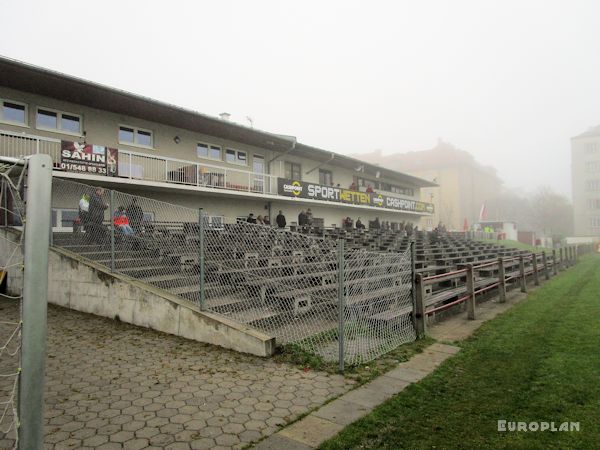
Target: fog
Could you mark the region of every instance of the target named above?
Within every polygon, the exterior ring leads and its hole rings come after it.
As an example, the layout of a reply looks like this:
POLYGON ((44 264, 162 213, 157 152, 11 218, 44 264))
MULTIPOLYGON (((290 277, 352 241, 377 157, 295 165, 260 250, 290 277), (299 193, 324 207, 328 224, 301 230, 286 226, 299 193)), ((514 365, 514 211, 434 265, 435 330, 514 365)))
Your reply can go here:
POLYGON ((6 1, 1 3, 2 27, 0 54, 213 115, 229 111, 233 119, 247 125, 249 115, 258 129, 297 136, 301 142, 346 154, 366 153, 378 149, 390 153, 429 149, 441 138, 473 154, 481 163, 495 166, 508 187, 531 190, 540 185, 549 185, 562 194, 570 195, 570 138, 600 123, 600 1, 505 1, 297 2, 253 1, 187 2, 113 1, 96 2, 66 1, 6 1))

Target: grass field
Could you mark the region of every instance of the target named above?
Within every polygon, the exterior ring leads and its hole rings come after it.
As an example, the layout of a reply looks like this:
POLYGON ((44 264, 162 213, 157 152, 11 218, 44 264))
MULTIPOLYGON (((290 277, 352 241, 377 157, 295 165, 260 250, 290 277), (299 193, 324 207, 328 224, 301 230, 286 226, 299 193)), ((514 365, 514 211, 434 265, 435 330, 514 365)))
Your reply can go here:
POLYGON ((502 240, 496 241, 484 240, 478 241, 488 243, 492 242, 495 244, 511 248, 514 248, 522 250, 528 250, 534 252, 539 253, 543 251, 548 254, 552 254, 552 249, 546 248, 544 247, 534 246, 522 243, 518 241, 510 240, 502 240))
POLYGON ((322 449, 376 448, 387 449, 407 448, 412 449, 477 449, 484 448, 531 449, 562 448, 585 449, 600 448, 600 255, 590 255, 580 259, 579 265, 545 283, 525 300, 494 320, 483 325, 474 336, 461 344, 463 350, 422 381, 412 385, 376 409, 369 415, 346 428, 336 437, 322 445, 322 449), (512 421, 553 421, 559 424, 565 421, 580 422, 580 432, 497 432, 497 421, 502 419, 512 421))

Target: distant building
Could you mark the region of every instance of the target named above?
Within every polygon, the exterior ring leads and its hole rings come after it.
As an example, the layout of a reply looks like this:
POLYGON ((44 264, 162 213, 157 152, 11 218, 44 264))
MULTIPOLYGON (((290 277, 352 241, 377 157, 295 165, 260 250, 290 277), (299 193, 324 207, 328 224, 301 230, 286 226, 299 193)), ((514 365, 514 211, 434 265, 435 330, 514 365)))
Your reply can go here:
POLYGON ((575 236, 600 236, 600 124, 571 139, 571 156, 572 188, 575 236))
POLYGON ((479 214, 482 204, 498 195, 502 190, 502 182, 493 167, 485 166, 477 162, 471 154, 459 149, 448 143, 439 140, 437 145, 429 150, 409 152, 400 154, 382 155, 380 151, 355 156, 359 159, 388 168, 402 171, 435 182, 440 186, 421 189, 421 200, 433 203, 435 207, 434 216, 422 218, 421 227, 427 229, 437 226, 440 221, 445 224, 448 229, 462 230, 466 219, 470 226, 479 220, 479 214))

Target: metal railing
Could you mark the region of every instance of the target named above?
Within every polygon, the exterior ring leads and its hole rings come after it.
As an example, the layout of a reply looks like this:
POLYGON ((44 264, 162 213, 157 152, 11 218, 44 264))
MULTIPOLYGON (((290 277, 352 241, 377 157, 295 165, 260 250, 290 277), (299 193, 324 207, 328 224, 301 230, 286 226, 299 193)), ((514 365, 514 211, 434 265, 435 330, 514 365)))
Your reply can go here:
MULTIPOLYGON (((119 162, 118 177, 124 178, 200 187, 230 190, 264 194, 277 194, 277 176, 193 161, 184 160, 119 149, 119 162)), ((0 130, 0 155, 17 159, 21 157, 40 153, 50 155, 52 159, 54 170, 61 170, 61 140, 26 134, 22 134, 0 130)))

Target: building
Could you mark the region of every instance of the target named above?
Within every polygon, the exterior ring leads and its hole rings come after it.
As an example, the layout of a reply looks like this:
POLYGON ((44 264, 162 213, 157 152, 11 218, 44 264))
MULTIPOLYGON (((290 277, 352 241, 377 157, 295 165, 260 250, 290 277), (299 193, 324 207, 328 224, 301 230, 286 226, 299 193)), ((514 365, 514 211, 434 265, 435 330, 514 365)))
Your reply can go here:
MULTIPOLYGON (((434 214, 433 204, 421 201, 421 189, 436 186, 433 182, 300 143, 295 138, 257 130, 229 121, 226 115, 216 118, 133 94, 6 58, 0 58, 0 157, 13 158, 37 152, 49 153, 53 159, 55 176, 107 187, 194 208, 201 208, 214 220, 246 218, 249 213, 270 216, 272 222, 280 209, 286 216, 289 225, 295 223, 300 210, 311 208, 317 226, 340 226, 344 217, 360 218, 366 224, 377 217, 382 221, 419 223, 420 218, 434 214), (365 192, 369 184, 377 184, 376 193, 365 192)), ((77 204, 66 204, 53 211, 54 227, 68 227, 78 214, 77 204)))
POLYGON ((571 139, 571 156, 572 190, 575 235, 579 237, 590 236, 600 236, 600 124, 571 139))
POLYGON ((502 182, 492 167, 484 166, 477 162, 471 154, 439 139, 437 146, 431 149, 400 154, 383 155, 379 152, 356 156, 369 163, 377 163, 385 167, 409 173, 415 176, 434 181, 438 186, 428 187, 421 190, 421 200, 435 204, 435 214, 430 217, 424 217, 421 224, 424 229, 429 229, 436 226, 440 222, 444 223, 448 229, 457 230, 462 230, 466 219, 469 227, 478 221, 481 207, 488 200, 497 196, 502 191, 502 182))

